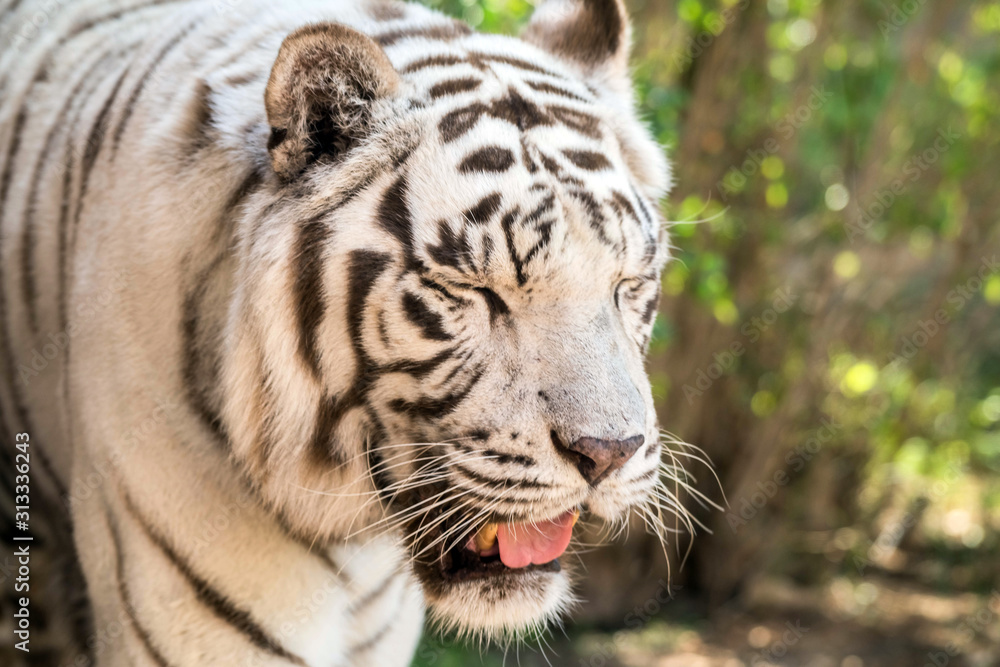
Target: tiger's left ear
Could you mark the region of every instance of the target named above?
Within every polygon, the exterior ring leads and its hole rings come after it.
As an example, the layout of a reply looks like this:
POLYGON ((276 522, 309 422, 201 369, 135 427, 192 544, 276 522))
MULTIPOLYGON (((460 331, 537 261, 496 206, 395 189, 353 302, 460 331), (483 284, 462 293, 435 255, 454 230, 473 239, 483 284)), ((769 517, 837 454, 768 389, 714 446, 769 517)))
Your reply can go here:
POLYGON ((300 28, 287 36, 281 45, 265 91, 265 110, 271 130, 268 149, 273 170, 283 180, 290 180, 323 156, 336 157, 366 137, 372 130, 372 108, 378 101, 394 94, 400 84, 400 78, 382 49, 368 36, 339 24, 319 23, 300 28))
POLYGON ((586 73, 603 79, 612 85, 628 84, 628 62, 631 34, 628 16, 623 0, 547 0, 534 14, 523 34, 522 38, 565 60, 580 66, 586 73))

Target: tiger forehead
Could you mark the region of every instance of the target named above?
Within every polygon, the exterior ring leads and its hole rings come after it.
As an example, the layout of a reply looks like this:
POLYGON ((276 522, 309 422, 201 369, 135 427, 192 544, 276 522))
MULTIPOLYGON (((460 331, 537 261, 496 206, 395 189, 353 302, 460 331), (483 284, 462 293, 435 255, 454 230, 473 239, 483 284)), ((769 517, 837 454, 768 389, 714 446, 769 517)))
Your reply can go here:
POLYGON ((489 181, 498 187, 463 189, 460 181, 450 188, 433 187, 432 177, 440 170, 418 168, 399 180, 388 194, 395 202, 404 201, 411 220, 415 254, 421 265, 472 283, 503 284, 529 289, 540 280, 550 282, 560 275, 578 275, 582 261, 588 266, 584 281, 576 280, 576 287, 585 288, 584 283, 603 283, 613 274, 647 273, 658 260, 658 246, 649 210, 614 186, 603 189, 586 187, 583 180, 539 170, 540 178, 525 180, 527 169, 509 169, 512 181, 489 181))
MULTIPOLYGON (((507 277, 521 288, 534 279, 548 278, 585 256, 592 265, 591 279, 610 271, 645 271, 657 257, 656 223, 619 162, 617 167, 605 153, 571 135, 565 147, 553 142, 531 142, 515 121, 511 132, 468 132, 468 140, 451 142, 430 141, 424 152, 413 156, 405 177, 407 203, 412 212, 413 234, 428 262, 468 277, 507 277), (598 272, 597 262, 608 270, 598 272)), ((477 110, 486 115, 498 107, 481 109, 488 104, 477 100, 477 110)))
POLYGON ((524 58, 506 53, 489 52, 489 45, 464 50, 465 33, 458 28, 436 26, 434 35, 421 33, 420 37, 449 42, 447 51, 429 55, 405 48, 407 41, 398 30, 374 37, 386 49, 406 84, 410 108, 425 119, 424 147, 411 153, 404 174, 388 192, 381 208, 383 227, 398 239, 406 239, 409 266, 426 267, 472 283, 503 282, 529 289, 538 279, 551 279, 570 260, 578 262, 585 256, 593 266, 588 278, 600 280, 598 274, 646 272, 657 260, 657 224, 632 182, 618 135, 602 118, 608 111, 598 98, 598 92, 547 58, 524 58), (409 232, 401 234, 400 222, 405 218, 409 232))
POLYGON ((596 110, 596 101, 583 92, 576 92, 570 89, 571 81, 565 80, 557 83, 537 77, 501 77, 491 71, 472 73, 459 71, 440 76, 424 83, 421 92, 434 109, 448 108, 437 123, 440 140, 445 143, 457 141, 475 129, 481 119, 488 118, 505 122, 524 132, 541 127, 563 126, 592 140, 602 140, 601 120, 596 110))

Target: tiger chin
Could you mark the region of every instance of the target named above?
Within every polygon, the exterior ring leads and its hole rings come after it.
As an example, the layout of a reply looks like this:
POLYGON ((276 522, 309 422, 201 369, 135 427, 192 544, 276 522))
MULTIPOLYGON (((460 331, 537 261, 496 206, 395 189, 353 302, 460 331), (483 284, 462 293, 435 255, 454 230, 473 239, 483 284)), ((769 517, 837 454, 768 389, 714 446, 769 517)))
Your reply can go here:
MULTIPOLYGON (((410 659, 426 613, 455 633, 505 640, 559 621, 573 604, 573 538, 578 520, 621 525, 631 512, 658 507, 661 447, 644 355, 651 335, 668 248, 658 205, 670 182, 664 154, 635 115, 628 71, 629 24, 622 0, 550 0, 540 7, 519 38, 485 34, 416 4, 303 0, 292 3, 104 2, 69 4, 45 36, 2 54, 0 198, 2 427, 31 434, 39 462, 33 488, 67 513, 53 520, 52 540, 78 556, 95 628, 123 627, 114 642, 72 637, 99 664, 405 665, 410 659), (67 333, 47 368, 25 364, 53 331, 67 333)), ((26 21, 31 7, 16 7, 4 21, 26 21)))

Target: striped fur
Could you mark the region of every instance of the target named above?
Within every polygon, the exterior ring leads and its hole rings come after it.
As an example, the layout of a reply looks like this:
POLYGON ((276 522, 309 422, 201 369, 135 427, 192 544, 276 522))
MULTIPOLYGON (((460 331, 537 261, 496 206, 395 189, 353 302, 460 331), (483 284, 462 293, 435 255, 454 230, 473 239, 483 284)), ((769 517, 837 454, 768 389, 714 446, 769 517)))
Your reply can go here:
POLYGON ((485 519, 540 521, 579 507, 612 523, 648 500, 657 477, 660 448, 643 355, 652 327, 666 250, 656 203, 669 184, 665 160, 632 111, 627 70, 628 22, 620 0, 552 0, 540 9, 522 39, 482 34, 418 5, 337 0, 197 2, 184 0, 47 2, 44 28, 26 30, 40 3, 9 3, 0 32, 11 37, 0 57, 0 424, 6 443, 15 431, 31 434, 33 511, 53 550, 78 556, 90 598, 87 615, 52 623, 67 637, 58 665, 88 654, 99 665, 407 665, 427 609, 444 626, 491 637, 509 636, 554 620, 571 604, 570 571, 539 570, 495 580, 450 581, 436 569, 441 547, 485 519), (589 484, 559 445, 582 438, 634 439, 644 442, 636 455, 600 484, 589 484))

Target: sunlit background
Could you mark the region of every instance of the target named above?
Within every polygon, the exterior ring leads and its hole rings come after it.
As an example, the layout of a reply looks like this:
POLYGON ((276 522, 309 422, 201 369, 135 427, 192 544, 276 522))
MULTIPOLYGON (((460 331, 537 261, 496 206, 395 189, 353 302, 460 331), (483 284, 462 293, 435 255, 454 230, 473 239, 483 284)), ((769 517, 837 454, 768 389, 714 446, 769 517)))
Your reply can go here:
MULTIPOLYGON (((628 2, 635 24, 634 68, 638 105, 675 165, 676 186, 663 206, 677 251, 663 281, 664 297, 649 362, 663 427, 711 456, 722 486, 694 459, 685 460, 701 493, 728 507, 722 512, 684 501, 712 533, 676 536, 670 546, 670 573, 660 546, 636 525, 625 542, 581 556, 589 571, 580 594, 587 600, 563 632, 506 653, 507 665, 723 667, 789 665, 816 667, 1000 666, 1000 121, 1000 3, 966 0, 762 1, 638 0, 628 2)), ((487 31, 514 33, 534 8, 523 0, 432 0, 428 2, 487 31)), ((502 665, 505 653, 431 638, 420 648, 415 666, 502 665)))

